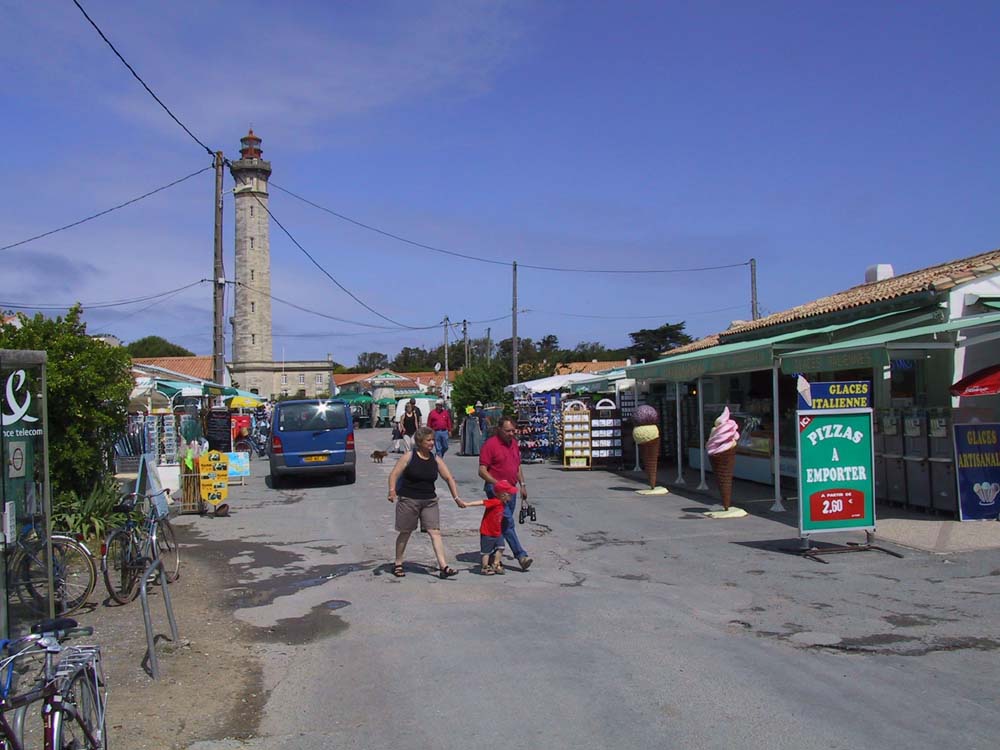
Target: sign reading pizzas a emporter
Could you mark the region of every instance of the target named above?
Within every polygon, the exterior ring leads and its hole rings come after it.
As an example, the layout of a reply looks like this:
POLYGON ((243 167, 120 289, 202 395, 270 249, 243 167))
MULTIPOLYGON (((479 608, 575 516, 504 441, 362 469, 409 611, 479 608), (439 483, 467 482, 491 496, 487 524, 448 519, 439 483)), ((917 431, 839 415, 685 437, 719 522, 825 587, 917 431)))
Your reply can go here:
POLYGON ((800 529, 801 535, 849 530, 874 530, 874 494, 872 424, 871 409, 847 409, 826 411, 797 411, 798 434, 800 529))

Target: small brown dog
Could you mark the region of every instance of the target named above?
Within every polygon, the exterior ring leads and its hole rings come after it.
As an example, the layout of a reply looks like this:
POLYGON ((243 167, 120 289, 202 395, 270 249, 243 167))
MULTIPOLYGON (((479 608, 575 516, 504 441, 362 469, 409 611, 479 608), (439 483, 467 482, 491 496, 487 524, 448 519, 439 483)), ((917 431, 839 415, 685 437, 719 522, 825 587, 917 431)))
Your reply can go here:
POLYGON ((374 450, 370 456, 374 463, 382 463, 384 458, 388 455, 388 451, 384 451, 374 450))

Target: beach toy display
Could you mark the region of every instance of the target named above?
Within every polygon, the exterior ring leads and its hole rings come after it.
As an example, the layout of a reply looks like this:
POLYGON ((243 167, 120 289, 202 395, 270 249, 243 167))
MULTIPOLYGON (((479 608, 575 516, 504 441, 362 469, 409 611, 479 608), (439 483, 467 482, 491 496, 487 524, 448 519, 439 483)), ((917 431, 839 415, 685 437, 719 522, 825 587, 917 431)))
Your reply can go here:
POLYGON ((639 405, 633 412, 632 419, 634 424, 633 431, 633 438, 638 446, 647 477, 650 489, 641 491, 640 494, 664 494, 668 491, 662 487, 657 487, 656 482, 660 441, 660 433, 658 425, 659 415, 654 407, 647 405, 639 405))
POLYGON ((706 444, 706 448, 712 468, 717 480, 722 501, 725 510, 729 510, 732 498, 733 476, 736 453, 736 449, 740 436, 738 424, 732 418, 728 407, 726 407, 713 426, 706 444))

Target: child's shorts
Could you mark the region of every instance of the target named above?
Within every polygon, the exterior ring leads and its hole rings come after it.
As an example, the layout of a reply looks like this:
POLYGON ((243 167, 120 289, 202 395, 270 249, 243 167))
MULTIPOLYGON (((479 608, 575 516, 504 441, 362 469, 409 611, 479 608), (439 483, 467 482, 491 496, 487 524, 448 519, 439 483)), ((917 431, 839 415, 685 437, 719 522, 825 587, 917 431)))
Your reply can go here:
POLYGON ((480 537, 480 551, 482 555, 487 555, 504 551, 504 540, 502 536, 495 537, 482 535, 480 537))

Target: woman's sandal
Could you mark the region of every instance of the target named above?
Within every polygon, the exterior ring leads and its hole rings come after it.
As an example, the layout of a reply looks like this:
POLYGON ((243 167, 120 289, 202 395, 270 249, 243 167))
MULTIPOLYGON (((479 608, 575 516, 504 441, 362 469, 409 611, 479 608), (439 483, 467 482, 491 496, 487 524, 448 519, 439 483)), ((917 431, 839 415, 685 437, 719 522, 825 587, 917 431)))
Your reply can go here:
POLYGON ((448 566, 444 566, 446 567, 439 569, 439 575, 441 579, 446 579, 450 577, 454 576, 458 574, 457 570, 448 566))
POLYGON ((402 564, 397 564, 393 566, 392 573, 395 577, 405 577, 406 573, 405 572, 402 564))
POLYGON ((487 565, 482 567, 481 574, 487 576, 491 575, 495 575, 494 569, 490 566, 487 565))

